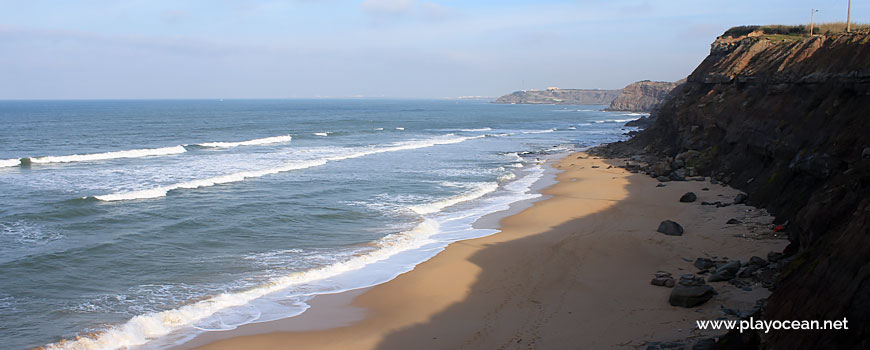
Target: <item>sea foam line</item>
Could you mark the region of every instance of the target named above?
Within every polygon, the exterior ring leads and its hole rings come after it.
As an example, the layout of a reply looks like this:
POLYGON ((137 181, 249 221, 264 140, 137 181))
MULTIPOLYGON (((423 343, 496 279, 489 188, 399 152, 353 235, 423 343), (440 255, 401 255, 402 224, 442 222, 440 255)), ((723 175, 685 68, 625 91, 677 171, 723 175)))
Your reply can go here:
POLYGON ((269 144, 277 143, 290 142, 293 136, 287 135, 283 135, 281 136, 277 136, 255 139, 250 140, 246 141, 236 142, 212 142, 196 144, 196 146, 204 147, 217 148, 229 148, 241 146, 249 146, 269 144))
POLYGON ((186 153, 185 147, 180 146, 167 147, 150 149, 139 149, 99 153, 87 154, 76 154, 64 156, 48 156, 27 158, 23 158, 21 163, 27 162, 39 164, 59 163, 83 162, 127 158, 136 158, 154 156, 159 156, 186 153))
POLYGON ((11 167, 18 166, 22 163, 20 159, 3 159, 1 160, 0 161, 0 167, 11 167))
MULTIPOLYGON (((192 189, 242 181, 249 178, 256 178, 268 175, 320 166, 329 162, 362 157, 375 154, 415 149, 439 145, 463 142, 467 140, 485 137, 485 134, 480 136, 466 137, 440 138, 425 140, 409 141, 392 144, 391 146, 361 150, 340 155, 319 159, 289 163, 278 167, 260 170, 245 171, 203 179, 194 180, 148 189, 122 192, 93 196, 93 198, 103 201, 116 201, 157 198, 166 196, 169 191, 180 189, 192 189)), ((453 136, 451 133, 444 136, 453 136)))
MULTIPOLYGON (((433 237, 441 233, 441 223, 437 220, 425 217, 417 226, 410 230, 385 236, 374 243, 374 250, 357 255, 347 260, 334 263, 323 267, 297 272, 274 278, 264 285, 239 292, 226 293, 171 310, 156 312, 135 316, 123 324, 115 326, 91 336, 79 337, 73 340, 46 345, 44 349, 61 350, 102 349, 108 350, 139 346, 186 327, 200 329, 197 325, 224 310, 250 304, 257 299, 277 295, 281 295, 282 300, 286 300, 290 295, 276 294, 293 287, 313 283, 364 268, 410 250, 419 250, 433 243, 445 245, 450 242, 433 237)), ((543 174, 543 168, 537 165, 530 174, 505 186, 507 191, 520 195, 516 200, 538 198, 539 194, 527 194, 531 187, 543 174)), ((496 211, 507 209, 510 203, 501 203, 498 208, 489 208, 496 211)), ((373 285, 343 286, 352 289, 373 285)), ((370 283, 378 284, 385 282, 396 276, 384 280, 370 283)), ((232 329, 239 325, 227 325, 232 329)), ((422 263, 426 258, 413 264, 422 263)), ((330 291, 321 291, 316 294, 330 291)))
POLYGON ((286 289, 294 286, 334 277, 347 272, 357 270, 376 262, 384 260, 404 251, 420 248, 434 241, 431 236, 439 232, 440 227, 437 221, 426 218, 412 230, 385 236, 375 243, 376 249, 342 262, 338 262, 324 267, 294 273, 273 279, 266 285, 235 293, 226 293, 175 309, 136 316, 125 323, 108 329, 91 337, 80 337, 73 340, 46 345, 44 349, 61 350, 98 349, 116 349, 137 346, 170 333, 183 327, 190 327, 222 310, 247 304, 254 300, 286 289))
POLYGON ((465 193, 444 199, 436 202, 423 204, 412 206, 409 209, 420 215, 435 213, 440 211, 445 208, 464 202, 470 201, 481 197, 498 189, 498 183, 494 182, 484 182, 482 183, 477 183, 474 189, 465 193))

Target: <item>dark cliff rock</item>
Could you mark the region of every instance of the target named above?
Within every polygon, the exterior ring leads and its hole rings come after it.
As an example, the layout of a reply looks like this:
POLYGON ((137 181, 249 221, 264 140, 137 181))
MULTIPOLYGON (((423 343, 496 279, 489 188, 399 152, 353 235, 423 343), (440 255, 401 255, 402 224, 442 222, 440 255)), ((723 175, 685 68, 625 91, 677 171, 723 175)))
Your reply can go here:
POLYGON ((621 94, 621 90, 576 89, 560 89, 552 88, 545 90, 529 90, 517 91, 510 94, 499 97, 494 103, 505 104, 557 104, 580 105, 604 105, 609 104, 621 94))
POLYGON ((607 146, 612 153, 631 149, 671 158, 689 151, 693 156, 685 160, 686 166, 703 175, 711 176, 746 192, 746 203, 769 209, 788 234, 791 243, 784 253, 792 258, 776 285, 763 314, 769 320, 848 320, 849 330, 804 331, 784 330, 762 335, 763 346, 776 349, 863 348, 870 346, 870 161, 861 154, 870 144, 870 32, 810 37, 763 36, 719 39, 712 46, 711 53, 688 78, 687 82, 658 109, 655 123, 629 141, 607 146))
POLYGON ((623 89, 621 95, 611 102, 609 107, 604 110, 611 111, 650 112, 660 106, 665 100, 668 95, 675 87, 684 81, 680 81, 675 83, 667 82, 656 82, 646 80, 630 84, 623 89))

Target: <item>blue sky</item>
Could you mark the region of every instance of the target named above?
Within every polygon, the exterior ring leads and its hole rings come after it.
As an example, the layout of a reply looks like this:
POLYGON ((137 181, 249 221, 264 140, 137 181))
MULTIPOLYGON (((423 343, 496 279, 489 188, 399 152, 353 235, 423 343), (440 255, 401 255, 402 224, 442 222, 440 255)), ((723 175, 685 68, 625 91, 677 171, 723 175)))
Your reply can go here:
MULTIPOLYGON (((464 96, 495 96, 525 88, 619 88, 635 80, 677 80, 689 74, 708 53, 710 43, 728 27, 745 24, 796 24, 809 22, 810 8, 820 8, 816 21, 845 20, 847 1, 754 1, 736 0, 722 1, 576 0, 572 1, 334 0, 289 0, 163 1, 159 0, 81 1, 0 1, 0 99, 155 98, 242 98, 375 97, 434 98, 464 96)), ((854 0, 852 11, 853 22, 868 22, 870 3, 854 0)))

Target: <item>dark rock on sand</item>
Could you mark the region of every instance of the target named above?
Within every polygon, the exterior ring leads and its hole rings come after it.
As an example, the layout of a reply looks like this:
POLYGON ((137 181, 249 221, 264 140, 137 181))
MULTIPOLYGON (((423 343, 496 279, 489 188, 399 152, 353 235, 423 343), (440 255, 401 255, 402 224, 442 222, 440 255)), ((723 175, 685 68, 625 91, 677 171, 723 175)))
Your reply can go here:
POLYGON ((735 204, 741 204, 745 203, 746 198, 747 198, 746 194, 741 193, 737 195, 736 195, 733 202, 735 204))
POLYGON ((666 287, 671 288, 675 286, 675 280, 671 277, 657 277, 652 279, 650 283, 653 285, 658 286, 662 286, 666 287))
POLYGON ((742 270, 738 273, 737 277, 742 278, 749 278, 753 276, 758 269, 760 269, 760 266, 754 265, 750 265, 742 270))
POLYGON ((718 267, 715 272, 712 273, 708 280, 710 282, 726 281, 734 278, 741 265, 739 260, 732 260, 718 267))
POLYGON ((697 199, 697 195, 693 192, 686 192, 679 200, 680 202, 687 203, 695 202, 697 199))
POLYGON ((664 233, 665 235, 676 236, 683 236, 684 230, 681 225, 673 221, 669 220, 661 221, 659 228, 658 226, 657 232, 664 233))
POLYGON ((704 303, 711 299, 715 294, 715 290, 707 284, 690 286, 679 284, 674 287, 669 298, 669 303, 673 306, 677 306, 687 308, 695 307, 704 303))
POLYGON ((778 252, 769 252, 767 256, 767 260, 771 262, 776 262, 782 259, 783 258, 783 254, 778 252))
POLYGON ((655 178, 660 182, 669 182, 672 180, 668 177, 663 176, 659 176, 655 178))
POLYGON ((655 186, 658 187, 666 187, 666 185, 662 183, 659 183, 655 186))
POLYGON ((700 270, 704 270, 709 269, 715 267, 715 263, 710 259, 706 258, 700 258, 700 257, 695 260, 694 265, 694 266, 700 270))
POLYGON ((742 221, 739 220, 735 218, 733 218, 729 220, 725 223, 731 225, 742 224, 742 221))
POLYGON ((764 267, 769 265, 769 262, 757 256, 752 256, 749 261, 749 264, 752 265, 757 266, 764 267))

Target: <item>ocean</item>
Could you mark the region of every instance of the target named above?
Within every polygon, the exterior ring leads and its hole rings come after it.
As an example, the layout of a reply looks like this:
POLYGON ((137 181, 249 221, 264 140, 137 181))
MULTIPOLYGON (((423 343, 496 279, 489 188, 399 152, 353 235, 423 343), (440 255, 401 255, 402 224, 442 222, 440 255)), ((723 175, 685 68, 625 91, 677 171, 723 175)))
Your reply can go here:
POLYGON ((494 234, 498 230, 474 228, 472 224, 484 215, 505 210, 513 203, 541 196, 530 189, 545 176, 544 158, 624 138, 624 122, 640 117, 635 114, 602 112, 603 106, 500 105, 477 100, 316 100, 210 100, 0 101, 0 333, 0 344, 11 350, 42 346, 59 349, 163 349, 205 332, 227 330, 243 324, 291 317, 305 311, 313 295, 365 287, 388 281, 438 253, 451 242, 494 234))

